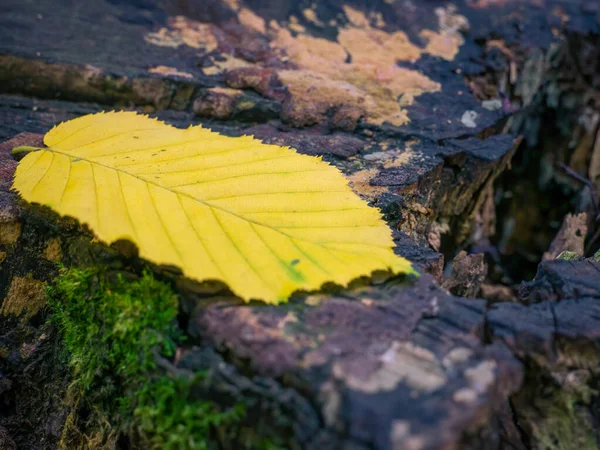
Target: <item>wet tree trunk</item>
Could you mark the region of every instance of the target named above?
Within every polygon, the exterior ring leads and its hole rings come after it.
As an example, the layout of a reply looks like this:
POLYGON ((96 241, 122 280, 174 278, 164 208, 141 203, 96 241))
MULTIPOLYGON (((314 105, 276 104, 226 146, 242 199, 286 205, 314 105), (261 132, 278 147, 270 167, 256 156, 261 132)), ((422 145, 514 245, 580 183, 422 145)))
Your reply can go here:
POLYGON ((0 8, 0 217, 0 448, 56 449, 68 414, 62 398, 68 383, 68 368, 60 363, 61 341, 56 329, 47 320, 44 288, 57 274, 57 263, 79 267, 103 263, 135 271, 135 258, 93 242, 86 232, 38 207, 25 206, 9 188, 16 165, 9 151, 19 145, 41 145, 43 133, 61 121, 107 109, 135 109, 182 127, 197 123, 233 137, 244 134, 320 156, 345 172, 354 191, 382 210, 396 238, 398 253, 410 259, 424 275, 418 279, 321 294, 276 307, 241 303, 156 269, 175 284, 181 296, 182 323, 189 338, 166 370, 210 373, 202 394, 251 404, 250 426, 260 433, 281 437, 287 448, 352 449, 596 449, 600 438, 597 388, 600 365, 600 262, 592 256, 600 245, 597 217, 600 179, 599 99, 600 3, 589 0, 485 0, 408 2, 397 0, 295 2, 290 0, 127 1, 99 0, 80 4, 66 0, 4 0, 0 8), (563 222, 566 213, 581 214, 563 222))

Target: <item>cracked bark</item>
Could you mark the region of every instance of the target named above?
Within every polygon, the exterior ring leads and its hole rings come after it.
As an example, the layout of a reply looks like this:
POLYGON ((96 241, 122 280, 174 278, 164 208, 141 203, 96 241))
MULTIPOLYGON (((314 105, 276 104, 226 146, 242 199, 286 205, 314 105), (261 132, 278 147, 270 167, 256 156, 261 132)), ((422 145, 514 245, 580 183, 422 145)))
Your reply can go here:
MULTIPOLYGON (((574 44, 592 55, 599 31, 598 13, 592 1, 461 1, 407 5, 401 2, 330 1, 303 6, 292 1, 190 2, 148 0, 136 3, 100 0, 76 11, 65 1, 40 0, 35 7, 15 0, 6 0, 0 23, 0 140, 12 140, 0 145, 0 288, 3 304, 27 305, 23 279, 50 282, 56 274, 56 260, 75 267, 101 263, 136 273, 140 264, 116 249, 92 243, 85 232, 39 208, 26 207, 8 190, 15 165, 9 150, 16 145, 40 145, 41 134, 60 121, 110 108, 132 108, 150 113, 177 126, 201 123, 227 135, 253 134, 267 142, 293 146, 301 152, 322 156, 346 174, 356 192, 381 209, 394 232, 399 251, 426 273, 415 283, 373 285, 361 291, 348 290, 278 307, 243 305, 155 268, 179 288, 190 344, 180 349, 181 359, 169 371, 208 371, 207 383, 197 392, 229 403, 243 398, 256 412, 250 425, 259 433, 284 437, 289 448, 416 449, 546 448, 547 442, 574 448, 597 431, 577 419, 596 420, 595 397, 586 399, 572 379, 583 369, 594 374, 582 385, 595 387, 599 362, 597 323, 598 263, 591 261, 546 261, 539 266, 537 279, 521 288, 518 302, 501 302, 488 306, 486 301, 453 296, 439 288, 444 258, 451 260, 460 250, 480 248, 489 261, 496 262, 491 231, 475 232, 476 219, 491 188, 505 192, 512 179, 497 177, 507 169, 523 134, 529 146, 552 138, 539 131, 548 110, 562 112, 556 123, 571 139, 587 100, 595 92, 597 73, 580 64, 576 79, 585 83, 561 83, 572 66, 555 56, 574 44), (553 435, 555 418, 576 428, 575 435, 553 435), (91 37, 89 26, 103 18, 91 37), (576 416, 559 415, 573 407, 576 416), (29 32, 14 33, 15 24, 29 32)), ((65 368, 52 363, 58 336, 44 320, 43 307, 23 322, 5 314, 0 321, 0 380, 12 383, 4 395, 9 408, 0 412, 0 444, 32 448, 55 448, 66 416, 57 393, 48 392, 53 380, 65 379, 65 368), (27 378, 29 384, 14 383, 31 370, 44 374, 44 379, 27 378), (22 427, 24 413, 35 411, 32 427, 22 427)), ((493 263, 488 281, 514 283, 526 277, 497 272, 493 263)), ((506 249, 519 239, 539 245, 526 225, 521 236, 506 236, 506 249)), ((453 279, 454 293, 474 294, 474 285, 453 279)), ((581 144, 574 166, 592 158, 588 146, 581 144)), ((505 215, 501 217, 498 235, 506 235, 505 215)))

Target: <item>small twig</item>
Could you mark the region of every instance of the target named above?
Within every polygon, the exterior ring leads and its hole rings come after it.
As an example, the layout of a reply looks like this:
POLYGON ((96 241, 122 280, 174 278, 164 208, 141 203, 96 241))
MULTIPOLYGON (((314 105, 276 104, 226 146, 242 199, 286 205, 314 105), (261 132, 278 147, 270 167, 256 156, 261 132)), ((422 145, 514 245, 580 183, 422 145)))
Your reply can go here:
MULTIPOLYGON (((590 191, 591 196, 595 214, 594 222, 600 221, 600 203, 595 185, 592 181, 587 178, 582 176, 569 167, 563 163, 558 163, 558 168, 559 167, 565 171, 565 173, 578 181, 584 184, 590 191)), ((585 247, 584 254, 589 254, 595 242, 600 239, 600 226, 596 231, 592 237, 588 242, 587 246, 585 247)))
POLYGON ((600 239, 600 226, 588 243, 584 251, 584 252, 586 255, 590 253, 594 243, 598 240, 600 239))
POLYGON ((568 166, 563 163, 557 163, 558 167, 565 171, 566 174, 582 183, 589 188, 596 216, 596 220, 600 219, 600 208, 598 196, 595 185, 592 181, 587 178, 582 176, 568 166))
POLYGON ((184 378, 190 380, 194 378, 193 372, 183 369, 178 368, 174 365, 167 359, 160 355, 156 349, 153 349, 152 351, 157 367, 161 368, 167 372, 176 376, 184 378))

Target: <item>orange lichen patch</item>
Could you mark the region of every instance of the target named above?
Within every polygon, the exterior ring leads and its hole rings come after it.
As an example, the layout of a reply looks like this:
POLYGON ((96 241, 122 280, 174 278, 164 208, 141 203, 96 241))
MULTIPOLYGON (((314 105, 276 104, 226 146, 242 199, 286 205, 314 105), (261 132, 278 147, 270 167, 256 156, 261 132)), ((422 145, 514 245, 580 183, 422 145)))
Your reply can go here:
POLYGON ((368 162, 369 168, 360 170, 351 174, 345 178, 349 179, 349 184, 355 193, 368 200, 373 200, 385 193, 391 192, 387 186, 376 186, 371 184, 371 180, 379 174, 380 170, 385 169, 402 166, 419 157, 419 153, 413 150, 414 145, 418 143, 418 140, 412 140, 407 142, 404 148, 399 148, 398 143, 390 140, 377 143, 377 147, 383 150, 365 154, 362 158, 368 162))
POLYGON ((288 88, 288 89, 294 97, 300 98, 305 94, 314 98, 319 103, 326 103, 329 107, 346 103, 355 104, 360 102, 362 92, 352 84, 331 80, 316 72, 299 70, 284 70, 278 72, 279 78, 288 88))
POLYGON ((278 22, 272 19, 273 20, 270 20, 268 25, 270 30, 277 30, 281 29, 281 27, 278 22))
POLYGON ((251 10, 247 8, 241 8, 238 14, 238 18, 241 24, 247 28, 258 32, 262 34, 266 34, 266 24, 264 19, 256 14, 251 10))
POLYGON ((240 6, 239 4, 239 0, 224 0, 222 1, 232 9, 237 11, 238 10, 240 6))
POLYGON ((364 114, 364 110, 361 106, 364 93, 351 84, 341 81, 332 80, 317 72, 298 70, 285 70, 278 72, 278 78, 287 88, 291 95, 292 101, 288 104, 287 115, 296 123, 300 125, 308 125, 318 122, 320 117, 326 113, 329 109, 344 106, 360 110, 356 113, 360 116, 364 114))
POLYGON ((337 72, 341 72, 342 68, 340 65, 344 63, 347 57, 346 51, 338 43, 323 39, 301 34, 295 37, 286 29, 280 29, 271 43, 275 48, 284 50, 290 60, 303 69, 324 73, 329 76, 337 72))
POLYGON ((179 35, 168 29, 163 27, 159 31, 155 32, 151 32, 144 36, 144 39, 151 44, 163 47, 170 47, 175 48, 179 46, 184 44, 184 43, 179 35))
POLYGON ((464 40, 461 35, 457 34, 443 33, 437 33, 430 30, 423 30, 420 34, 423 38, 427 39, 428 43, 426 48, 426 52, 434 56, 438 56, 448 60, 453 60, 464 40))
POLYGON ((279 89, 273 89, 271 84, 277 81, 275 77, 273 69, 263 68, 256 66, 244 67, 228 71, 225 77, 225 80, 228 86, 237 89, 253 89, 262 95, 280 101, 284 101, 287 95, 279 89))
POLYGON ((467 19, 463 15, 457 14, 457 6, 451 4, 446 7, 440 7, 435 9, 435 13, 438 18, 439 27, 441 31, 448 32, 468 31, 470 27, 467 19))
POLYGON ((148 72, 161 75, 168 76, 176 76, 190 79, 193 78, 193 75, 189 73, 181 71, 175 68, 162 65, 160 65, 155 67, 148 69, 148 72))
MULTIPOLYGON (((373 98, 377 104, 383 104, 388 105, 391 109, 392 104, 408 105, 412 104, 414 98, 419 95, 426 92, 436 92, 441 89, 441 85, 431 80, 420 72, 396 66, 391 66, 384 70, 372 65, 363 65, 361 71, 353 72, 348 74, 348 80, 367 91, 373 98)), ((381 111, 377 116, 381 119, 385 111, 381 111)), ((374 123, 380 123, 380 121, 374 119, 374 123)), ((397 115, 392 113, 389 115, 397 115)))
POLYGON ((425 50, 426 53, 443 58, 447 60, 453 60, 457 54, 460 47, 464 42, 461 31, 466 31, 470 28, 467 20, 464 16, 457 14, 455 5, 450 5, 445 8, 436 8, 435 12, 438 18, 439 28, 439 32, 435 32, 430 30, 423 30, 419 35, 428 40, 428 44, 425 50))
POLYGON ((419 155, 411 149, 419 141, 415 140, 408 141, 404 149, 396 148, 389 150, 390 146, 394 145, 393 141, 387 140, 389 141, 383 141, 378 144, 382 151, 366 154, 363 158, 383 168, 399 167, 407 163, 414 158, 419 155))
POLYGON ((230 70, 252 66, 252 64, 242 59, 227 55, 221 55, 226 58, 223 60, 216 60, 212 59, 212 66, 202 68, 203 73, 206 75, 214 75, 225 71, 230 70))
POLYGON ((399 167, 408 163, 408 162, 416 155, 409 150, 402 152, 397 152, 389 159, 384 162, 384 168, 399 167))
POLYGON ((380 125, 387 122, 395 126, 400 126, 409 122, 406 110, 400 107, 412 104, 415 97, 426 92, 438 92, 441 88, 440 84, 431 80, 419 72, 396 66, 391 66, 385 71, 381 71, 378 67, 371 65, 362 65, 359 70, 347 73, 347 80, 362 90, 366 94, 364 103, 368 113, 366 121, 371 124, 380 125))
POLYGON ((343 5, 344 12, 348 19, 354 26, 362 28, 367 28, 371 25, 368 20, 362 12, 351 7, 347 5, 343 5))
POLYGON ((291 15, 289 21, 289 25, 288 25, 290 29, 299 33, 302 33, 306 31, 305 27, 299 23, 298 19, 295 16, 291 15))
POLYGON ((317 26, 322 27, 324 26, 324 24, 318 17, 316 13, 313 9, 307 8, 305 9, 304 9, 302 13, 305 19, 310 22, 317 26))
MULTIPOLYGON (((452 7, 436 9, 441 31, 423 30, 422 37, 429 42, 425 49, 413 43, 403 31, 390 32, 377 28, 384 25, 382 14, 372 13, 367 17, 364 12, 346 5, 343 8, 349 22, 339 30, 336 41, 310 36, 295 16, 291 16, 285 27, 272 20, 266 25, 263 19, 247 8, 240 8, 237 0, 231 0, 226 3, 237 12, 240 23, 248 29, 263 34, 269 38, 271 48, 280 61, 290 62, 290 68, 299 69, 297 74, 289 70, 273 69, 290 94, 284 106, 284 114, 295 127, 321 122, 326 114, 333 114, 335 123, 356 122, 361 116, 368 124, 402 126, 410 120, 404 106, 411 105, 416 97, 422 94, 440 91, 441 85, 420 72, 397 65, 401 61, 415 62, 426 52, 449 60, 454 57, 463 41, 460 32, 469 24, 452 7), (346 112, 354 119, 349 122, 346 112)), ((183 45, 210 50, 217 49, 217 31, 213 25, 200 23, 181 17, 175 17, 169 21, 169 26, 145 37, 152 44, 175 47, 183 45)), ((225 61, 212 60, 213 65, 202 69, 207 76, 249 67, 262 68, 260 63, 246 61, 232 56, 224 55, 225 61)), ((312 23, 322 25, 315 12, 315 7, 302 11, 303 16, 312 23)))
POLYGON ((148 42, 154 45, 165 47, 171 47, 175 48, 181 45, 186 45, 190 47, 199 49, 202 48, 207 51, 211 51, 217 48, 218 43, 215 36, 213 25, 199 22, 189 19, 183 16, 176 16, 168 20, 168 28, 163 27, 159 31, 149 33, 143 38, 148 42))
POLYGON ((353 98, 357 98, 355 105, 366 110, 365 120, 371 124, 380 125, 386 122, 399 127, 408 122, 407 112, 401 106, 411 105, 416 96, 426 92, 438 92, 442 87, 418 71, 397 66, 397 61, 416 61, 425 51, 412 43, 404 32, 398 31, 391 33, 376 28, 372 28, 365 14, 345 5, 344 10, 350 22, 348 26, 339 30, 337 42, 302 34, 295 36, 286 28, 270 29, 272 37, 271 46, 285 53, 291 62, 304 71, 311 72, 310 76, 306 73, 301 77, 305 83, 310 79, 311 83, 307 90, 300 90, 293 86, 288 86, 285 79, 280 78, 292 94, 292 101, 321 110, 325 103, 313 94, 333 87, 339 83, 335 96, 341 103, 331 104, 332 96, 327 96, 330 107, 347 105, 353 98), (348 89, 348 84, 354 86, 353 90, 348 89), (323 83, 327 86, 319 87, 318 83, 323 83), (346 92, 343 96, 337 95, 341 92, 346 92))
POLYGON ((369 28, 344 28, 339 31, 338 41, 341 45, 352 57, 353 63, 373 65, 382 68, 391 67, 396 66, 397 61, 416 61, 424 51, 412 43, 404 32, 398 31, 391 33, 382 30, 369 28))
POLYGON ((205 94, 200 96, 194 101, 193 108, 194 112, 199 116, 210 117, 220 119, 228 119, 235 112, 236 106, 240 109, 237 102, 243 94, 243 90, 218 87, 208 88, 205 94))
POLYGON ((371 20, 374 24, 375 26, 379 28, 383 28, 385 25, 385 21, 383 20, 383 16, 381 12, 376 12, 371 14, 371 20))
POLYGON ((245 7, 240 6, 239 0, 222 0, 224 3, 237 13, 239 23, 248 29, 255 31, 261 34, 266 34, 266 23, 264 19, 256 14, 251 10, 245 7))
MULTIPOLYGON (((311 83, 307 90, 301 90, 288 86, 285 79, 279 78, 292 91, 292 97, 304 104, 312 102, 324 103, 314 93, 335 87, 337 99, 343 100, 337 106, 347 104, 349 91, 359 106, 367 111, 366 119, 368 123, 379 125, 386 121, 397 127, 408 122, 407 113, 399 106, 411 104, 414 98, 422 93, 439 91, 441 86, 417 71, 399 67, 395 63, 400 59, 410 60, 419 58, 419 51, 402 32, 390 33, 373 29, 348 28, 340 30, 339 43, 305 35, 292 36, 288 29, 279 29, 272 42, 272 46, 285 51, 289 58, 295 65, 310 72, 310 76, 306 73, 301 77, 305 83, 310 79, 311 83), (352 54, 352 62, 346 63, 348 53, 352 54), (337 94, 345 92, 342 98, 337 94), (356 89, 348 89, 350 84, 356 89), (321 83, 327 86, 316 86, 321 83)), ((336 106, 333 102, 329 106, 336 106)))
POLYGON ((243 91, 239 89, 230 88, 218 87, 213 87, 208 89, 208 91, 215 94, 224 95, 230 97, 238 97, 242 95, 243 91))
POLYGON ((372 186, 370 183, 371 179, 377 175, 380 169, 373 168, 371 169, 366 169, 358 171, 348 176, 349 184, 353 191, 360 196, 368 200, 374 199, 383 194, 388 192, 388 188, 384 186, 372 186))

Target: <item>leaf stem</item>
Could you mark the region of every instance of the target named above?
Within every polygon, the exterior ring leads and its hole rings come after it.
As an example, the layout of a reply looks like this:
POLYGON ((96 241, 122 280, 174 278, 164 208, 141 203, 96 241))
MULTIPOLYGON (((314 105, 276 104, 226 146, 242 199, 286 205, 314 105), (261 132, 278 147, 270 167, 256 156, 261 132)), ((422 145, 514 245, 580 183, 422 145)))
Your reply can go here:
POLYGON ((20 146, 12 149, 12 155, 15 156, 20 155, 24 153, 29 153, 29 152, 41 150, 41 148, 29 146, 20 146))

